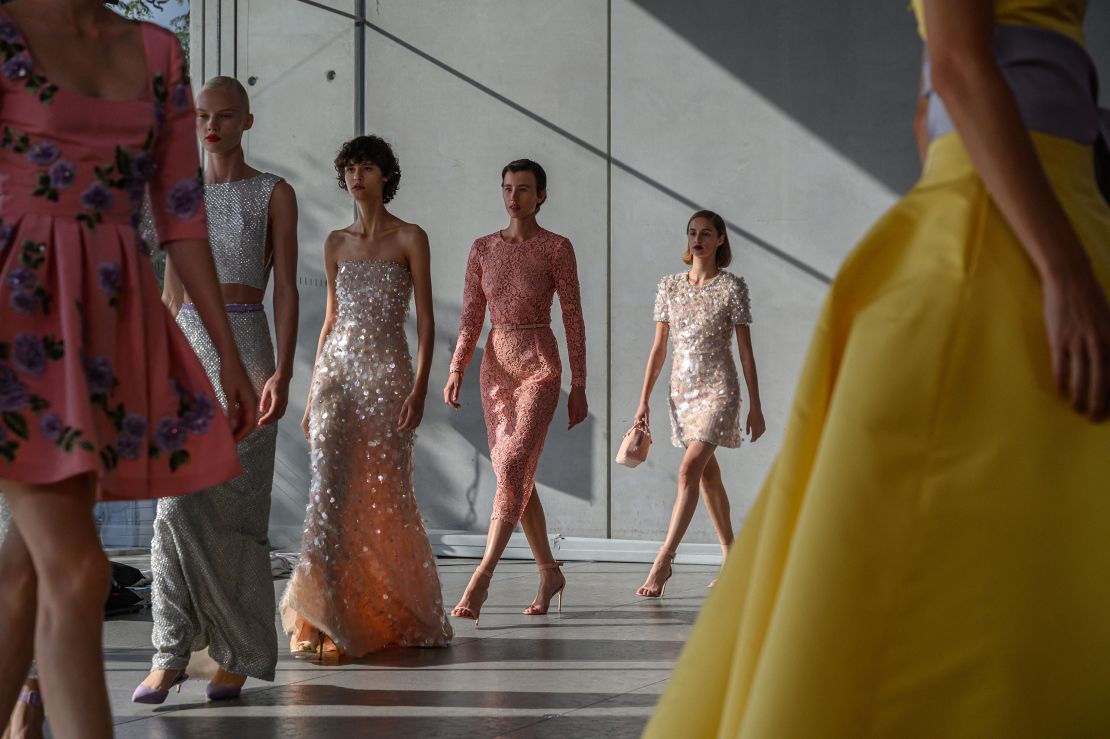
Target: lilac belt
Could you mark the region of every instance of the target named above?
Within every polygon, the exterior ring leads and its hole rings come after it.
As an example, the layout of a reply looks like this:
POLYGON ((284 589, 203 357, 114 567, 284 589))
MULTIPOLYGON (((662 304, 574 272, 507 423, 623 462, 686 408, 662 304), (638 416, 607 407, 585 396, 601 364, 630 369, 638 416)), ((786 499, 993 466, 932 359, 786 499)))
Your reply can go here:
MULTIPOLYGON (((264 311, 264 306, 260 303, 255 303, 251 304, 225 304, 225 310, 229 313, 250 313, 264 311)), ((191 303, 184 303, 181 307, 182 310, 196 310, 195 304, 191 303)))
MULTIPOLYGON (((1001 70, 1013 93, 1026 128, 1094 147, 1096 175, 1103 194, 1110 202, 1110 110, 1099 110, 1097 71, 1085 48, 1064 34, 1031 26, 995 25, 993 37, 993 49, 1001 70)), ((924 93, 927 97, 927 128, 930 141, 955 131, 955 127, 939 95, 933 93, 929 60, 926 54, 923 66, 924 93)))

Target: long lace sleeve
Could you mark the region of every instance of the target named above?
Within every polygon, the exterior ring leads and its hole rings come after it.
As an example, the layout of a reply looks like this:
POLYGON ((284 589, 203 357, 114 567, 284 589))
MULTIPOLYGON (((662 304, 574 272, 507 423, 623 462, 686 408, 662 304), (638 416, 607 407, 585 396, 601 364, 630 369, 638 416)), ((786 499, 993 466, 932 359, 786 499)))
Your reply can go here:
POLYGON ((571 387, 586 387, 586 352, 584 323, 575 255, 570 240, 564 240, 559 249, 555 252, 553 267, 556 288, 560 301, 572 378, 571 387))
POLYGON ((482 271, 479 253, 479 245, 476 241, 470 252, 465 273, 463 299, 459 330, 455 348, 450 367, 450 372, 463 372, 472 357, 484 323, 486 308, 486 297, 482 287, 482 271))

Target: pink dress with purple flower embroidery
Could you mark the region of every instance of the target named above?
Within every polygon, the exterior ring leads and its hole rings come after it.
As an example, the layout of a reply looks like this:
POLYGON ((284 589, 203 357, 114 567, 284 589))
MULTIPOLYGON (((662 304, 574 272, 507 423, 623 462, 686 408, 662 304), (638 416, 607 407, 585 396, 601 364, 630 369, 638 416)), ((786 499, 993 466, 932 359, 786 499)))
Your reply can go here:
POLYGON ((88 473, 96 474, 100 500, 158 497, 190 493, 241 474, 233 439, 203 368, 162 302, 149 259, 150 247, 135 234, 144 192, 149 191, 161 242, 207 238, 202 186, 199 180, 192 99, 181 49, 172 33, 146 23, 141 28, 148 74, 147 90, 138 100, 116 101, 90 97, 55 86, 39 72, 14 20, 0 7, 0 479, 41 485, 88 473))

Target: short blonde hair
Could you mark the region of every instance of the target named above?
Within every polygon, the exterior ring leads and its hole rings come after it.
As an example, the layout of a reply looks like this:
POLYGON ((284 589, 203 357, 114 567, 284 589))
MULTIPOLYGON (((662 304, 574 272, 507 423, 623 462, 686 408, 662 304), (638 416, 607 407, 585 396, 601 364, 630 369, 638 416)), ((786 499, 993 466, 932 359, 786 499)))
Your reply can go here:
POLYGON ((250 101, 249 96, 243 85, 235 78, 227 76, 215 76, 205 82, 200 92, 211 90, 229 90, 237 96, 242 106, 244 117, 250 116, 250 101))

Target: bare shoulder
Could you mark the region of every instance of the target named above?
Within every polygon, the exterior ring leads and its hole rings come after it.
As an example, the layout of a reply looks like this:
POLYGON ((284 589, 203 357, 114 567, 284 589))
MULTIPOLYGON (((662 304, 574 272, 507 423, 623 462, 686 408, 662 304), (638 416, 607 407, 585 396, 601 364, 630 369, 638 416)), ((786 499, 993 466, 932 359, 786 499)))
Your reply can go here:
POLYGON ((406 248, 413 247, 427 246, 428 242, 428 238, 426 232, 419 225, 402 221, 398 227, 397 232, 397 238, 401 245, 406 248))

